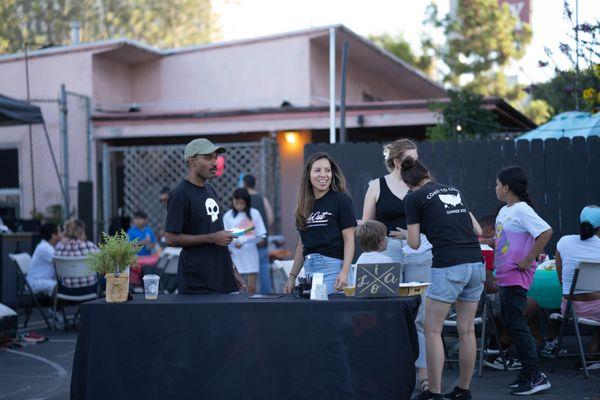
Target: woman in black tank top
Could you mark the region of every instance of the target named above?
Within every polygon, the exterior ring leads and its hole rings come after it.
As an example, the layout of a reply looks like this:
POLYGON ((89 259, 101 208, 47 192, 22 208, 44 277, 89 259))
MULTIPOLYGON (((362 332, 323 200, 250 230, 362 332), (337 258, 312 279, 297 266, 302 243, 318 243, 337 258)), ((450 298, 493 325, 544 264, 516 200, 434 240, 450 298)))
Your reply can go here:
MULTIPOLYGON (((422 239, 423 246, 417 251, 412 250, 405 246, 406 232, 406 225, 404 199, 409 189, 402 179, 400 174, 401 168, 400 164, 402 159, 407 156, 418 158, 416 143, 408 139, 399 139, 384 147, 385 163, 390 174, 371 181, 365 197, 362 221, 375 219, 385 224, 388 231, 387 250, 383 253, 402 265, 402 282, 409 282, 417 281, 428 282, 432 260, 431 245, 422 239)), ((420 389, 424 390, 428 389, 424 328, 423 324, 425 309, 425 300, 423 296, 415 322, 416 322, 419 346, 419 357, 415 364, 418 369, 420 389)))

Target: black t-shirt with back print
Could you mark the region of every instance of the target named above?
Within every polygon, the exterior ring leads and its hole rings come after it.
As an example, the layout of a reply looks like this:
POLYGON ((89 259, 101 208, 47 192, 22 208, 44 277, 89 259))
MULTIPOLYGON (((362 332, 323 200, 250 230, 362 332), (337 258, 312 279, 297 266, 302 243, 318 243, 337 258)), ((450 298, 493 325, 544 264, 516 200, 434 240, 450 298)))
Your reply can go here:
POLYGON ((353 209, 352 201, 347 194, 331 190, 329 190, 324 196, 316 200, 313 208, 307 219, 305 230, 300 230, 300 234, 304 250, 304 255, 317 253, 321 255, 343 260, 344 244, 341 231, 347 228, 356 226, 357 224, 353 209))
POLYGON ((482 262, 482 255, 479 243, 473 229, 473 224, 467 207, 459 191, 453 187, 434 182, 430 182, 413 192, 409 192, 404 199, 407 225, 419 223, 421 231, 432 244, 433 262, 431 267, 442 268, 467 263, 482 262))
MULTIPOLYGON (((193 294, 214 293, 230 293, 238 290, 232 267, 232 262, 228 247, 207 243, 201 245, 183 248, 179 256, 178 275, 179 293, 193 294)), ((223 213, 217 201, 218 198, 214 189, 207 183, 202 188, 184 179, 169 195, 165 231, 170 233, 196 235, 215 233, 224 229, 222 218, 223 213)))

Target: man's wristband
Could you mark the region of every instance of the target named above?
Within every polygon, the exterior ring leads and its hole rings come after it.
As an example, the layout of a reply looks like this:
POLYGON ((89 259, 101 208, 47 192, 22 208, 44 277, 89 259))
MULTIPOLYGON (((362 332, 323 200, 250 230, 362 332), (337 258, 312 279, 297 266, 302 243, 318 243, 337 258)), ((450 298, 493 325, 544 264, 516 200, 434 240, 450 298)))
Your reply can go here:
POLYGON ((287 275, 294 276, 292 277, 296 278, 299 276, 291 272, 287 275))

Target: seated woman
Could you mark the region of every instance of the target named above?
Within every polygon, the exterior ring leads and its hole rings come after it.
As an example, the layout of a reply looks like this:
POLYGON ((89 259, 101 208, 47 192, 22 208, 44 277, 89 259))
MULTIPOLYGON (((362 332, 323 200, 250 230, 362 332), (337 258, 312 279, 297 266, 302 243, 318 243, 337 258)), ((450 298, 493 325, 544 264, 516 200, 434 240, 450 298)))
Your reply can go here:
MULTIPOLYGON (((568 235, 561 238, 557 244, 556 259, 556 267, 559 280, 562 286, 563 297, 562 304, 562 313, 566 313, 566 305, 575 270, 581 260, 600 260, 600 208, 596 205, 591 205, 584 208, 580 215, 580 235, 568 235)), ((600 291, 590 292, 584 292, 575 290, 572 305, 576 316, 600 321, 600 291)), ((596 329, 588 352, 595 353, 600 351, 600 329, 596 329)))
MULTIPOLYGON (((92 242, 86 239, 84 222, 80 220, 72 218, 65 222, 64 227, 63 240, 56 245, 54 255, 56 257, 78 257, 85 256, 90 253, 99 251, 98 247, 92 242)), ((59 291, 64 294, 71 295, 81 295, 96 292, 98 280, 96 275, 83 278, 62 278, 59 284, 59 291)))

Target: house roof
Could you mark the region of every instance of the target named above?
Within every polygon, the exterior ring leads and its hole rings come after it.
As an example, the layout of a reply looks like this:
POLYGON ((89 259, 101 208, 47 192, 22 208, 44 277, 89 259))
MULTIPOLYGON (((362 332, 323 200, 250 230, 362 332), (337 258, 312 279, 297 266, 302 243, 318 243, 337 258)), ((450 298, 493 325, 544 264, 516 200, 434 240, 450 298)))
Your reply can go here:
MULTIPOLYGON (((190 46, 174 49, 159 49, 145 44, 141 42, 124 38, 119 38, 72 45, 58 46, 37 50, 29 51, 27 55, 30 59, 80 52, 92 52, 96 54, 104 54, 118 59, 128 64, 135 64, 162 57, 176 56, 189 53, 264 42, 274 41, 293 37, 306 36, 313 40, 327 43, 330 28, 334 28, 341 38, 353 41, 357 44, 370 50, 372 54, 376 54, 381 56, 392 64, 406 71, 426 84, 436 95, 432 97, 443 97, 445 93, 443 86, 429 78, 420 71, 367 39, 357 34, 342 24, 336 24, 251 38, 190 46)), ((0 63, 18 60, 25 57, 24 51, 12 54, 0 55, 0 63)), ((336 39, 337 47, 341 48, 341 40, 336 39)))
MULTIPOLYGON (((95 112, 92 117, 95 122, 103 123, 118 122, 139 122, 157 120, 182 120, 220 118, 230 118, 250 116, 269 115, 274 116, 278 115, 282 117, 296 115, 329 113, 329 106, 308 106, 304 107, 264 107, 217 110, 199 110, 155 112, 146 112, 142 110, 138 112, 95 112)), ((429 100, 407 100, 405 101, 391 101, 350 104, 346 106, 347 112, 363 112, 368 113, 387 112, 421 112, 429 110, 429 100)), ((500 124, 503 126, 520 129, 532 129, 537 126, 527 117, 502 99, 498 98, 485 98, 483 102, 483 107, 492 110, 498 115, 500 124)), ((449 99, 436 99, 435 102, 447 102, 449 99)))

